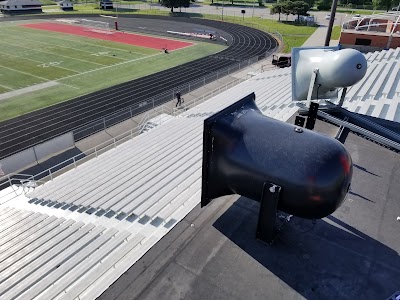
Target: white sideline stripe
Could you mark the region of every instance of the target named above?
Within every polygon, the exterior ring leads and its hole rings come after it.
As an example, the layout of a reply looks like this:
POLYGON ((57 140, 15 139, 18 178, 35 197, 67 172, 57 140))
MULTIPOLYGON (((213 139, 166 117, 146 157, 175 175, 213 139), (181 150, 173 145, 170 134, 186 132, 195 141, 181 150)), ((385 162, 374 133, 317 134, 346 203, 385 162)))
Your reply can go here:
POLYGON ((55 81, 49 81, 47 82, 46 82, 34 85, 20 89, 16 90, 12 90, 12 91, 0 94, 0 100, 4 100, 12 97, 21 95, 35 91, 36 91, 50 87, 54 86, 59 85, 59 83, 55 81))
POLYGON ((162 53, 159 53, 155 54, 148 56, 135 59, 111 65, 102 67, 100 68, 91 70, 77 74, 72 75, 61 78, 58 81, 71 78, 77 76, 83 75, 101 70, 117 66, 133 62, 145 59, 159 55, 163 54, 162 53))

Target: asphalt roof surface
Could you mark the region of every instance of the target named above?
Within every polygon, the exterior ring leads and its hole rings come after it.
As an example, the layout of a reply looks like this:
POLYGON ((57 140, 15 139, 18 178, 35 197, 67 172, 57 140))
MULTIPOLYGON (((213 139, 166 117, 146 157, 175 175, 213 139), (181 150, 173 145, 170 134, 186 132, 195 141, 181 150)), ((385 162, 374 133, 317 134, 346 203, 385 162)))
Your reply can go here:
MULTIPOLYGON (((242 197, 234 196, 219 198, 202 210, 199 205, 183 220, 112 285, 99 299, 304 299, 386 299, 400 289, 400 222, 396 219, 400 214, 400 155, 351 133, 344 144, 353 158, 354 170, 351 190, 344 204, 332 215, 316 222, 314 226, 312 221, 294 217, 285 225, 272 247, 255 240, 259 203, 242 197)), ((318 120, 316 130, 332 136, 336 133, 337 127, 318 120)))

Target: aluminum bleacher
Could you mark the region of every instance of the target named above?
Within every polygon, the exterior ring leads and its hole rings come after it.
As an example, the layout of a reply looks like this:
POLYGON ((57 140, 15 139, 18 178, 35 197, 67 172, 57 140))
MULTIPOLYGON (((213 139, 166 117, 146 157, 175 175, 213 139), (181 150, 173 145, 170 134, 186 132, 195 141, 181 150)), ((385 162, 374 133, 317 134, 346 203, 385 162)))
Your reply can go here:
MULTIPOLYGON (((33 299, 95 299, 140 258, 200 202, 201 184, 202 133, 204 119, 254 91, 257 104, 266 115, 286 122, 299 108, 291 100, 291 68, 284 68, 261 73, 222 93, 174 117, 163 118, 164 123, 90 160, 42 185, 27 194, 23 193, 11 200, 0 201, 0 299, 33 299)), ((371 80, 368 76, 386 76, 385 71, 398 63, 399 51, 393 50, 383 55, 375 54, 369 56, 371 66, 367 78, 357 86, 350 88, 344 105, 352 109, 400 121, 392 107, 399 102, 394 93, 396 81, 389 90, 387 98, 377 100, 370 96, 372 90, 382 92, 373 85, 380 79, 371 80), (382 65, 377 67, 377 58, 382 65)), ((1 192, 10 196, 11 190, 1 192)))

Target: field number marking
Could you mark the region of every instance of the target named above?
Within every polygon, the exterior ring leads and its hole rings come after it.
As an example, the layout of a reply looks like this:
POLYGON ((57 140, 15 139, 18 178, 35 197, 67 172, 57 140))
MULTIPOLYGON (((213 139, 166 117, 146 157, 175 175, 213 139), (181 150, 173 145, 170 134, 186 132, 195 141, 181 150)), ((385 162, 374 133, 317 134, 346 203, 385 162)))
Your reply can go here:
POLYGON ((90 55, 97 56, 105 56, 109 54, 109 52, 96 52, 98 53, 93 53, 90 55))
POLYGON ((53 62, 45 63, 37 65, 38 66, 43 67, 41 68, 54 67, 58 66, 64 61, 61 61, 57 62, 53 62))

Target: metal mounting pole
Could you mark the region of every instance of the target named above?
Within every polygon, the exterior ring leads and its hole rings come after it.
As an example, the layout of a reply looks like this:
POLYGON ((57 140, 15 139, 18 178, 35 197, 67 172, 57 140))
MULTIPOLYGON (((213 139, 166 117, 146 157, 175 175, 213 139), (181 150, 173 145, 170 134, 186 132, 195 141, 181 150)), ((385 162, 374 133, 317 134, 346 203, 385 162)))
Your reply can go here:
POLYGON ((336 11, 338 0, 333 0, 329 22, 327 33, 324 46, 329 46, 330 42, 333 25, 335 18, 336 11))
POLYGON ((261 199, 259 215, 256 236, 257 239, 268 244, 272 244, 275 236, 276 226, 276 222, 277 210, 281 187, 272 183, 263 183, 263 189, 261 199))
POLYGON ((339 103, 338 102, 338 106, 342 107, 340 106, 342 106, 346 95, 347 89, 347 87, 344 87, 342 90, 342 91, 339 103))
POLYGON ((314 87, 318 72, 318 68, 317 68, 312 71, 312 74, 309 87, 307 98, 306 107, 310 108, 312 94, 314 87))

